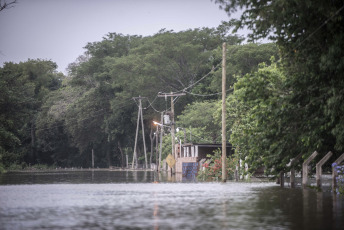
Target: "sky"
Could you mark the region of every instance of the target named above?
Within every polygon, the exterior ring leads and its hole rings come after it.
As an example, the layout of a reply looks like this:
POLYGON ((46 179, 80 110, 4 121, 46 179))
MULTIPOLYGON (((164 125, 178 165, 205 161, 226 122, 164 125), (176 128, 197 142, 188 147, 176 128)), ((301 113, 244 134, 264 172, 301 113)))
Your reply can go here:
MULTIPOLYGON (((219 5, 210 0, 18 0, 14 7, 0 12, 0 68, 6 62, 22 63, 30 59, 37 59, 50 60, 57 63, 59 71, 65 73, 68 65, 76 60, 76 58, 84 53, 83 47, 89 42, 101 41, 106 34, 115 32, 123 34, 149 36, 156 34, 162 29, 172 30, 176 32, 197 28, 208 27, 217 27, 223 21, 229 21, 230 19, 224 10, 219 9, 219 5)), ((244 30, 237 34, 245 34, 244 30)))

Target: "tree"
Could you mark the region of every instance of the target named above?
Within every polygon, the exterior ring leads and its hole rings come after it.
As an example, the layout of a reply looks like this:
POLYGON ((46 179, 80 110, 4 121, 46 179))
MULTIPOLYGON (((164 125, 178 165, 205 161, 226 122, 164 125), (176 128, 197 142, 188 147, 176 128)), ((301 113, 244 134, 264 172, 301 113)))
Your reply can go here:
POLYGON ((12 7, 14 7, 14 3, 15 5, 17 1, 16 0, 8 1, 5 0, 5 1, 0 0, 0 11, 11 8, 12 7))
POLYGON ((206 101, 202 102, 196 102, 187 106, 184 110, 181 115, 178 116, 178 126, 184 127, 186 130, 190 127, 192 127, 192 132, 194 135, 194 141, 199 140, 198 142, 215 143, 219 143, 221 140, 221 125, 215 122, 214 117, 218 105, 218 101, 206 101))
MULTIPOLYGON (((228 47, 227 63, 226 67, 227 79, 226 85, 230 86, 234 84, 237 76, 244 76, 245 74, 253 72, 258 70, 258 65, 264 62, 270 65, 270 59, 272 56, 279 57, 278 49, 274 43, 259 44, 249 43, 251 44, 237 45, 233 45, 228 47)), ((192 93, 199 94, 213 94, 219 92, 221 88, 221 84, 222 68, 216 68, 212 74, 213 76, 206 79, 196 86, 192 91, 192 93)), ((214 53, 213 58, 213 65, 220 67, 222 56, 222 51, 219 47, 214 53)), ((219 94, 213 97, 214 98, 220 99, 221 95, 219 94)))
POLYGON ((275 41, 281 52, 282 61, 285 73, 288 77, 286 83, 292 91, 288 104, 300 120, 297 126, 300 141, 298 151, 307 155, 315 150, 322 151, 327 151, 331 150, 340 154, 344 149, 344 132, 343 104, 344 68, 343 62, 344 50, 344 25, 343 21, 344 15, 344 6, 342 1, 338 0, 329 2, 324 0, 290 1, 285 0, 281 1, 222 0, 216 0, 229 14, 240 8, 244 10, 241 18, 237 23, 237 29, 246 26, 253 31, 249 36, 252 40, 267 37, 275 41))
POLYGON ((265 165, 267 170, 273 167, 277 170, 285 169, 291 158, 295 157, 296 150, 300 142, 298 130, 296 128, 298 124, 298 118, 293 116, 295 112, 289 108, 289 97, 291 93, 286 86, 286 78, 282 71, 278 67, 276 62, 271 65, 261 64, 257 72, 247 74, 243 77, 240 77, 234 85, 234 93, 227 98, 228 107, 228 123, 230 127, 230 142, 235 146, 237 154, 248 163, 252 169, 265 165))
POLYGON ((56 72, 57 65, 52 61, 39 60, 30 60, 18 64, 10 63, 5 63, 4 67, 0 69, 0 86, 1 90, 0 109, 0 118, 1 122, 0 129, 0 150, 7 156, 3 156, 3 161, 6 162, 6 167, 14 163, 20 163, 24 156, 30 163, 34 163, 37 159, 35 129, 35 121, 37 112, 43 103, 47 94, 51 91, 58 89, 63 75, 56 72))

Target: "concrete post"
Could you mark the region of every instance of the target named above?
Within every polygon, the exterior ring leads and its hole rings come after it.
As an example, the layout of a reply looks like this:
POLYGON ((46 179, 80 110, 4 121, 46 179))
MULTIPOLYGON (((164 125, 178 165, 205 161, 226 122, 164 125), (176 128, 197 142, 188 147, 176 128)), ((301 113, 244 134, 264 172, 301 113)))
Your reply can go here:
POLYGON ((302 184, 304 188, 307 186, 308 182, 308 166, 313 159, 318 155, 318 152, 315 151, 303 164, 302 167, 302 176, 303 174, 302 180, 302 184))
POLYGON ((302 153, 298 154, 295 158, 291 160, 290 165, 291 165, 290 176, 290 184, 291 188, 295 188, 295 171, 294 167, 297 162, 298 162, 302 155, 302 153))
POLYGON ((316 165, 316 179, 317 187, 320 188, 322 183, 321 179, 322 175, 322 168, 323 164, 327 162, 332 155, 332 152, 331 151, 327 153, 316 165))

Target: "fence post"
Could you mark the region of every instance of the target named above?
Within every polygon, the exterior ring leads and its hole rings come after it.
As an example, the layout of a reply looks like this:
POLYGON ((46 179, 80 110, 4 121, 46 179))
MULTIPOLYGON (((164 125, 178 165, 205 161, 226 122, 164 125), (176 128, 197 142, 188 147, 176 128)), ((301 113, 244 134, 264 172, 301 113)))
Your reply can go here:
POLYGON ((291 160, 290 165, 291 165, 290 176, 290 184, 291 188, 295 188, 295 171, 294 167, 295 165, 299 160, 302 155, 302 153, 298 154, 295 158, 291 160))
POLYGON ((322 179, 321 181, 322 175, 322 167, 325 162, 329 160, 329 159, 332 155, 332 152, 331 151, 327 153, 316 165, 316 179, 317 187, 320 188, 322 184, 322 179))
POLYGON ((308 166, 313 159, 319 154, 316 151, 303 163, 302 168, 302 180, 303 188, 305 188, 307 186, 308 182, 308 166))
MULTIPOLYGON (((336 177, 338 176, 336 170, 335 171, 334 167, 332 167, 332 189, 334 192, 337 186, 337 184, 336 177)), ((344 159, 344 153, 335 161, 333 162, 336 163, 338 166, 344 159)))

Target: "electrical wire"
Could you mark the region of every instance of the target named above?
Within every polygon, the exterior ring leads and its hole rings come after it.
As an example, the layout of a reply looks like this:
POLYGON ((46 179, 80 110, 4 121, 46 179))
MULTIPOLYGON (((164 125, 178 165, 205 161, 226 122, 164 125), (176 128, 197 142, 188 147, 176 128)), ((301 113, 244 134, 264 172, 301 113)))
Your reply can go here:
MULTIPOLYGON (((187 93, 194 96, 209 97, 209 96, 222 95, 222 92, 219 92, 211 94, 198 94, 190 92, 185 91, 187 92, 185 93, 187 93)), ((226 90, 226 93, 231 91, 231 92, 235 90, 233 88, 229 88, 231 89, 226 90)))
POLYGON ((293 49, 294 50, 301 46, 302 44, 310 38, 316 33, 324 26, 335 16, 341 12, 344 8, 344 3, 343 6, 336 11, 332 16, 328 18, 316 29, 310 34, 293 49))
MULTIPOLYGON (((223 93, 221 92, 206 95, 204 94, 198 94, 187 91, 187 89, 189 89, 197 84, 207 77, 216 70, 218 69, 221 63, 219 63, 209 72, 202 77, 200 79, 181 90, 171 93, 179 93, 184 92, 194 96, 198 96, 205 97, 219 95, 223 93)), ((336 11, 332 16, 328 18, 317 28, 305 38, 305 39, 295 46, 293 50, 297 49, 299 47, 305 42, 313 36, 324 26, 335 16, 339 14, 344 8, 344 3, 343 6, 336 11)), ((152 102, 150 102, 148 98, 147 98, 149 105, 143 109, 147 109, 151 107, 154 111, 159 113, 167 111, 167 107, 165 111, 160 111, 155 108, 154 108, 153 104, 157 98, 159 93, 158 93, 152 102)), ((78 122, 86 120, 103 115, 104 115, 109 112, 105 112, 97 115, 92 116, 84 118, 85 119, 78 120, 78 122)), ((36 129, 36 131, 47 130, 51 129, 65 126, 65 124, 62 125, 54 126, 48 128, 44 128, 36 129)), ((131 103, 127 103, 127 104, 115 109, 120 109, 125 107, 131 103)), ((179 97, 176 97, 173 102, 174 104, 178 101, 179 97)), ((101 110, 95 111, 95 113, 99 112, 104 110, 102 108, 101 110)), ((232 91, 234 89, 228 89, 226 92, 232 91)), ((134 101, 137 106, 138 106, 135 100, 134 101)), ((282 58, 284 58, 288 56, 287 54, 286 56, 282 58)), ((77 126, 77 123, 73 124, 77 126)), ((77 121, 77 118, 73 118, 76 119, 77 121)), ((125 103, 127 102, 122 102, 125 103)))

